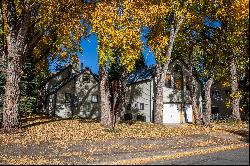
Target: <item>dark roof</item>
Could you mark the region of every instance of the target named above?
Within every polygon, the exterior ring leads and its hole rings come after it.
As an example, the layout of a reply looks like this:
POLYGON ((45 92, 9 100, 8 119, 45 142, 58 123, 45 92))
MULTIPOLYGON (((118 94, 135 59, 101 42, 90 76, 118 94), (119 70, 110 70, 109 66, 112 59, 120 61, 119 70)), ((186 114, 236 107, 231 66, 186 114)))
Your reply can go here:
MULTIPOLYGON (((155 76, 156 66, 157 65, 152 65, 148 67, 147 67, 131 73, 131 74, 128 75, 127 82, 128 86, 130 84, 137 83, 143 81, 150 80, 155 76)), ((188 69, 188 65, 182 60, 178 58, 175 58, 169 63, 172 64, 176 61, 178 60, 186 69, 188 69)), ((197 76, 199 75, 197 73, 193 71, 193 75, 196 80, 201 84, 201 83, 197 76)))
POLYGON ((61 70, 56 73, 50 75, 39 87, 39 89, 46 85, 46 83, 52 79, 53 78, 57 76, 70 67, 72 67, 72 64, 70 64, 68 65, 61 70))
POLYGON ((130 84, 139 82, 152 79, 153 78, 155 74, 155 70, 156 66, 154 65, 152 65, 146 68, 143 68, 137 71, 133 72, 132 73, 128 75, 127 82, 127 84, 130 84))
POLYGON ((54 93, 61 89, 63 87, 71 81, 73 80, 82 74, 87 71, 91 72, 90 73, 97 82, 99 83, 99 81, 98 76, 91 71, 87 66, 86 68, 77 73, 71 74, 70 77, 65 78, 67 79, 64 79, 58 83, 54 85, 54 86, 49 89, 48 90, 47 95, 53 94, 54 93))

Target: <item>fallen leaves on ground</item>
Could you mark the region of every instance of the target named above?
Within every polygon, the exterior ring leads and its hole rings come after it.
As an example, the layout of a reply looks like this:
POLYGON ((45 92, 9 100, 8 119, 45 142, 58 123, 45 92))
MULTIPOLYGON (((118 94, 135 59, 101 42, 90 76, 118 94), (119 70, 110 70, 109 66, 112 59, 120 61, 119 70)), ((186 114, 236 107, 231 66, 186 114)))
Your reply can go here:
POLYGON ((25 126, 30 126, 23 128, 23 131, 16 133, 6 133, 8 134, 1 133, 0 138, 1 142, 5 144, 19 144, 23 145, 32 144, 40 144, 48 141, 52 141, 59 146, 62 147, 72 143, 84 140, 93 141, 97 141, 114 139, 131 138, 165 138, 170 137, 190 135, 199 134, 205 133, 213 131, 227 131, 232 130, 236 131, 240 129, 249 132, 249 129, 247 123, 242 123, 237 126, 233 125, 229 126, 224 123, 215 123, 210 127, 190 125, 185 124, 176 126, 171 126, 141 122, 137 122, 131 125, 127 123, 118 124, 116 128, 118 132, 108 132, 100 126, 100 123, 96 121, 75 119, 62 119, 54 120, 42 117, 44 118, 28 121, 22 125, 25 126))
MULTIPOLYGON (((237 132, 241 131, 249 133, 249 128, 248 123, 240 123, 234 124, 223 122, 212 123, 210 127, 191 125, 193 124, 171 125, 163 125, 143 122, 125 123, 119 123, 114 131, 105 129, 106 128, 101 127, 99 122, 95 120, 71 119, 50 119, 45 116, 40 117, 36 115, 23 119, 23 127, 20 131, 13 133, 6 133, 0 132, 0 141, 2 145, 13 145, 19 148, 26 147, 31 145, 46 146, 50 149, 54 150, 53 154, 58 154, 62 157, 76 156, 91 161, 95 159, 90 154, 99 153, 108 153, 111 151, 121 151, 132 152, 141 151, 146 149, 151 150, 159 148, 170 148, 197 147, 204 147, 214 145, 222 145, 225 140, 216 137, 216 135, 226 133, 237 134, 237 132), (91 145, 85 152, 77 151, 68 151, 69 147, 76 145, 83 141, 91 143, 92 142, 117 140, 132 139, 138 140, 139 139, 154 139, 169 138, 172 137, 180 137, 175 146, 166 144, 145 144, 131 145, 120 143, 102 146, 91 145), (208 138, 201 140, 192 141, 184 136, 205 135, 208 133, 216 133, 213 139, 208 138), (66 151, 61 152, 62 148, 66 151)), ((0 160, 13 164, 37 164, 52 163, 56 164, 61 163, 56 158, 50 157, 43 154, 35 154, 30 156, 26 154, 22 155, 22 157, 12 155, 12 157, 4 154, 0 156, 0 160)), ((241 134, 240 137, 245 136, 241 134)), ((229 139, 229 144, 231 144, 229 139)))

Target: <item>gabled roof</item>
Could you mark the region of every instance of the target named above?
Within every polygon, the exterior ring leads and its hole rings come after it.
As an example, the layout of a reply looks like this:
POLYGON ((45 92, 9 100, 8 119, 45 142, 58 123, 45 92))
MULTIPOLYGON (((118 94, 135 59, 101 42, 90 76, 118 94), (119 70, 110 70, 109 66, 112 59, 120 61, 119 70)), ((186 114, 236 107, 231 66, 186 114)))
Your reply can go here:
POLYGON ((91 71, 87 66, 86 68, 77 73, 74 73, 70 75, 70 77, 64 79, 58 83, 54 85, 54 86, 49 89, 48 90, 47 95, 48 95, 52 94, 56 92, 66 85, 71 81, 75 79, 87 71, 91 72, 90 73, 97 82, 99 83, 99 81, 98 76, 91 71))
POLYGON ((147 67, 131 73, 130 75, 129 73, 127 80, 127 84, 131 84, 143 81, 149 80, 153 78, 155 74, 155 70, 156 66, 154 65, 147 67))
POLYGON ((61 70, 55 73, 53 73, 40 85, 39 89, 46 85, 46 83, 52 79, 53 78, 57 76, 66 70, 70 67, 72 67, 72 64, 70 64, 68 65, 61 70))

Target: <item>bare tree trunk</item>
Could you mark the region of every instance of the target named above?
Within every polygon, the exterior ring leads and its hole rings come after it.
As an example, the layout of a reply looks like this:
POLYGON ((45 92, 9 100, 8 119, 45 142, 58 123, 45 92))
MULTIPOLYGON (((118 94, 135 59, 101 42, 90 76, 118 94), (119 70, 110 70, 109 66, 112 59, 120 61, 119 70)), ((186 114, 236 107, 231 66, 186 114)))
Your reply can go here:
POLYGON ((110 97, 109 89, 107 79, 107 74, 105 69, 105 65, 101 65, 99 70, 100 84, 100 102, 101 120, 101 124, 103 127, 112 128, 112 118, 111 114, 110 97))
POLYGON ((23 62, 25 58, 25 53, 27 49, 28 29, 31 17, 30 13, 28 11, 24 10, 17 20, 16 8, 14 0, 9 0, 5 2, 6 6, 7 20, 9 28, 9 32, 7 36, 8 60, 7 74, 7 78, 5 88, 5 98, 3 108, 3 125, 4 131, 8 131, 15 130, 20 127, 18 108, 19 104, 20 92, 19 84, 22 73, 22 68, 23 62))
POLYGON ((235 61, 233 55, 231 55, 233 54, 229 55, 230 74, 230 78, 231 88, 233 96, 231 98, 232 104, 231 109, 232 107, 232 114, 234 119, 238 121, 241 121, 240 112, 240 99, 238 85, 238 84, 237 67, 235 63, 235 61))
POLYGON ((198 98, 197 93, 198 95, 197 89, 198 91, 196 84, 195 80, 194 80, 192 75, 192 71, 190 71, 189 80, 188 80, 190 88, 190 98, 192 106, 192 110, 194 115, 194 123, 198 125, 202 124, 201 117, 201 112, 199 111, 198 102, 198 98))
POLYGON ((162 123, 163 121, 163 90, 165 74, 168 70, 169 72, 168 68, 171 58, 172 51, 174 44, 176 38, 179 30, 184 20, 187 10, 187 5, 186 8, 183 13, 181 17, 178 21, 176 20, 177 18, 175 13, 172 13, 172 16, 170 20, 170 41, 167 50, 166 56, 167 60, 163 66, 161 63, 162 62, 157 62, 156 69, 156 92, 155 97, 154 122, 157 123, 162 123), (177 25, 176 23, 177 21, 177 25))
POLYGON ((192 85, 194 85, 194 88, 192 92, 190 93, 192 93, 191 98, 192 108, 194 115, 194 120, 195 124, 200 125, 202 124, 201 117, 201 112, 199 111, 198 102, 197 89, 197 85, 196 87, 195 82, 196 81, 192 80, 192 85))
POLYGON ((19 102, 20 92, 19 84, 21 76, 21 64, 20 66, 22 56, 18 54, 15 51, 15 47, 10 46, 8 51, 9 53, 9 57, 11 57, 11 59, 8 63, 7 72, 7 79, 5 87, 5 97, 3 109, 3 125, 4 131, 8 132, 12 130, 18 129, 20 126, 19 116, 18 109, 19 102))
POLYGON ((118 122, 123 118, 125 111, 125 102, 126 86, 126 79, 127 75, 126 71, 121 69, 121 72, 120 77, 118 81, 118 85, 117 88, 118 86, 117 92, 118 90, 118 103, 116 108, 117 116, 117 122, 118 122))
POLYGON ((163 72, 164 74, 163 68, 161 64, 157 63, 156 70, 156 77, 155 75, 156 82, 156 86, 155 101, 154 118, 154 122, 159 124, 163 122, 163 89, 164 83, 163 72))
POLYGON ((198 125, 202 124, 201 119, 201 114, 199 110, 198 103, 198 101, 199 97, 197 96, 198 92, 197 93, 198 89, 196 88, 198 88, 195 81, 193 77, 192 67, 194 62, 193 63, 193 58, 192 53, 191 51, 189 58, 189 66, 190 64, 189 71, 189 76, 187 82, 188 80, 188 84, 190 93, 190 98, 192 106, 192 110, 194 115, 194 123, 198 125))
POLYGON ((213 83, 213 79, 214 78, 210 77, 205 84, 204 88, 205 94, 205 115, 203 117, 203 121, 205 125, 209 125, 210 124, 211 108, 211 87, 213 83))

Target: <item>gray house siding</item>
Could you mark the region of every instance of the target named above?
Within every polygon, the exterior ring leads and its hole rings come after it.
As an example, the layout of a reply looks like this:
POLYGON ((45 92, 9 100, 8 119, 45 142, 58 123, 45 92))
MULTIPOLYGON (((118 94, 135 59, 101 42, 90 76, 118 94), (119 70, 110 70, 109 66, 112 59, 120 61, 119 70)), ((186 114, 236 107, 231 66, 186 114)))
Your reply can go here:
POLYGON ((57 74, 55 78, 50 79, 45 86, 43 93, 45 100, 44 106, 41 112, 54 116, 65 118, 72 116, 79 116, 83 118, 96 118, 100 117, 99 106, 99 88, 97 79, 93 75, 90 70, 85 70, 80 72, 74 71, 70 67, 59 74, 57 74), (91 101, 93 97, 95 100, 91 101))
POLYGON ((126 112, 128 113, 132 113, 134 117, 135 120, 136 118, 136 114, 139 113, 146 117, 146 122, 150 122, 152 121, 153 107, 153 81, 151 80, 147 80, 142 82, 137 83, 127 86, 126 101, 126 112))
MULTIPOLYGON (((187 79, 189 75, 189 71, 183 63, 177 60, 176 60, 170 64, 166 77, 167 79, 163 88, 163 101, 164 105, 163 112, 163 123, 184 123, 193 121, 193 114, 191 104, 190 91, 187 89, 192 87, 187 84, 187 79), (182 79, 181 83, 177 88, 177 77, 182 79), (178 75, 177 74, 176 66, 178 66, 178 70, 182 74, 178 75), (171 120, 171 118, 174 119, 176 120, 171 120)), ((126 112, 128 113, 132 112, 135 115, 139 113, 143 114, 146 118, 147 122, 154 122, 154 96, 156 84, 155 83, 154 70, 152 66, 147 69, 143 69, 139 71, 133 73, 129 76, 128 81, 129 82, 126 101, 127 105, 131 105, 131 109, 126 108, 126 112), (137 107, 140 103, 144 103, 144 110, 141 110, 137 107)), ((194 78, 196 87, 198 88, 197 94, 199 103, 199 111, 202 111, 201 99, 201 87, 199 82, 194 78)))
POLYGON ((83 118, 98 118, 100 117, 99 104, 99 85, 98 83, 90 73, 91 72, 86 72, 78 77, 77 76, 76 83, 76 87, 75 96, 77 96, 77 103, 76 110, 75 110, 77 115, 83 118), (92 97, 95 96, 96 96, 97 101, 92 101, 92 97), (88 77, 89 77, 89 81, 84 80, 88 77))
POLYGON ((56 116, 64 118, 75 115, 74 114, 73 109, 73 105, 72 100, 74 96, 75 86, 74 87, 74 82, 73 80, 68 83, 62 88, 57 91, 56 94, 56 101, 55 99, 56 104, 56 108, 55 112, 56 116), (70 94, 71 100, 66 101, 65 94, 70 94))
MULTIPOLYGON (((61 73, 61 77, 57 75, 57 78, 52 79, 48 83, 47 87, 61 87, 49 95, 48 94, 46 109, 47 112, 55 111, 56 116, 67 117, 76 115, 85 118, 100 118, 99 91, 99 86, 97 78, 88 70, 78 74, 70 71, 70 69, 61 73), (66 101, 66 96, 70 96, 70 101, 66 101), (59 86, 55 82, 59 80, 59 86), (66 78, 62 79, 60 84, 60 78, 66 78), (68 78, 71 81, 67 81, 68 78)), ((193 121, 193 113, 191 105, 190 94, 188 88, 192 88, 192 86, 187 84, 187 79, 189 75, 187 68, 182 62, 176 60, 170 64, 169 71, 166 76, 165 84, 163 88, 163 123, 184 123, 193 121)), ((154 122, 154 96, 156 84, 155 83, 155 66, 151 66, 138 71, 134 72, 129 75, 127 80, 126 103, 126 114, 130 113, 133 115, 133 119, 138 119, 139 116, 143 116, 146 122, 154 122)), ((202 111, 201 98, 201 87, 199 82, 195 78, 195 83, 198 88, 199 105, 200 111, 202 111)))

